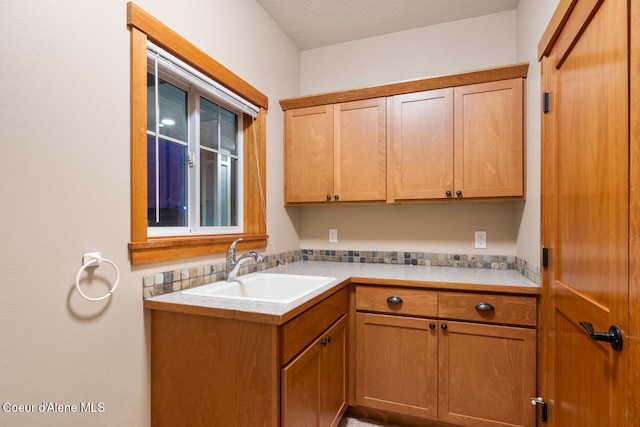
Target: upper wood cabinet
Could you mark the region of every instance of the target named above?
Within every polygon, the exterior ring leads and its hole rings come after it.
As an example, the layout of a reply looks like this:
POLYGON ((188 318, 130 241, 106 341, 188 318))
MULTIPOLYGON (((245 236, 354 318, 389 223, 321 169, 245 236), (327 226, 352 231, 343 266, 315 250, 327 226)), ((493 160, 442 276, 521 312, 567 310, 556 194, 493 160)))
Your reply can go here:
POLYGON ((453 88, 428 91, 393 96, 393 129, 392 138, 393 168, 393 199, 398 200, 433 199, 446 197, 447 192, 451 193, 453 187, 454 153, 453 110, 454 109, 453 88))
POLYGON ((393 167, 393 192, 391 197, 394 201, 426 199, 519 197, 524 195, 523 178, 523 79, 517 78, 506 80, 394 96, 392 145, 393 167))
POLYGON ((379 98, 329 105, 287 110, 285 116, 285 203, 359 201, 386 201, 386 99, 379 98))
POLYGON ((524 83, 522 78, 456 87, 454 93, 454 196, 459 197, 515 197, 524 195, 523 174, 524 169, 523 142, 523 99, 524 83))
POLYGON ((524 181, 524 82, 528 69, 527 63, 454 75, 279 101, 285 113, 285 204, 336 201, 397 203, 450 198, 457 199, 523 198, 525 194, 524 181))

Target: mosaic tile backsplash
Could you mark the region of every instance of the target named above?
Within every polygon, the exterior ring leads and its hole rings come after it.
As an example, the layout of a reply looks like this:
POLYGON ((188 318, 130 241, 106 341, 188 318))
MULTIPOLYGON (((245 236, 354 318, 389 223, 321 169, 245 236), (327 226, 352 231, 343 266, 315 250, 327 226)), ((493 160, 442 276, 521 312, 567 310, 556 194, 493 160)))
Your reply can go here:
MULTIPOLYGON (((274 255, 266 255, 260 264, 248 263, 240 268, 238 275, 246 274, 274 267, 283 263, 289 263, 304 260, 361 263, 377 263, 441 267, 478 268, 508 270, 515 270, 535 283, 540 285, 540 272, 538 267, 514 256, 485 255, 471 254, 450 254, 419 252, 376 251, 336 250, 303 249, 274 255)), ((143 278, 143 299, 219 281, 224 280, 226 276, 226 263, 218 263, 189 268, 158 273, 143 278)))

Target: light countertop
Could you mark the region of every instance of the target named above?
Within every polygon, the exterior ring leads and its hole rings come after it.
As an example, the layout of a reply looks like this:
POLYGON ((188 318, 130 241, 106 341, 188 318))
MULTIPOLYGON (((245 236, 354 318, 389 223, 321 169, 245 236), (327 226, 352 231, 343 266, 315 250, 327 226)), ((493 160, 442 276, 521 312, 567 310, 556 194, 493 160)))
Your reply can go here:
POLYGON ((438 290, 453 290, 483 292, 495 292, 525 295, 538 295, 541 287, 514 270, 503 270, 385 264, 330 262, 320 261, 301 261, 260 271, 264 273, 291 274, 336 277, 334 281, 319 289, 289 304, 281 304, 182 294, 180 291, 166 294, 144 300, 144 307, 148 309, 169 311, 275 324, 282 324, 334 292, 352 283, 406 286, 438 290))

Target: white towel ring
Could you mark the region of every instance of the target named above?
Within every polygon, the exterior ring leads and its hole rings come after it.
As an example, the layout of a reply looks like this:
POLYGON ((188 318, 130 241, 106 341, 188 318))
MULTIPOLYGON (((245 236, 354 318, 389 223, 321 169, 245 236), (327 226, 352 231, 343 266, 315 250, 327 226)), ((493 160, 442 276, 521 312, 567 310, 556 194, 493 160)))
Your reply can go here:
POLYGON ((83 257, 83 264, 76 276, 75 286, 78 292, 83 298, 89 301, 101 301, 111 296, 118 286, 120 278, 120 272, 116 264, 111 260, 101 257, 100 252, 96 253, 86 253, 83 257), (82 291, 79 284, 81 275, 88 267, 92 266, 96 267, 99 266, 102 261, 112 265, 116 273, 116 278, 114 283, 108 292, 108 293, 100 297, 95 298, 85 295, 82 291))

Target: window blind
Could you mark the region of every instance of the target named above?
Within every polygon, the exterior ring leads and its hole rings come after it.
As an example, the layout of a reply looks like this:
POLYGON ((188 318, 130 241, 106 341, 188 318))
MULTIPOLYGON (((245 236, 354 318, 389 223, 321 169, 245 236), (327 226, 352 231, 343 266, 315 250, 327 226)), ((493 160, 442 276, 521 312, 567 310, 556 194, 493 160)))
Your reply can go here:
POLYGON ((157 62, 159 68, 163 68, 167 71, 170 71, 184 80, 187 84, 196 86, 199 89, 210 94, 215 98, 227 103, 255 119, 259 111, 258 107, 224 87, 189 65, 149 41, 147 43, 147 58, 157 62))

